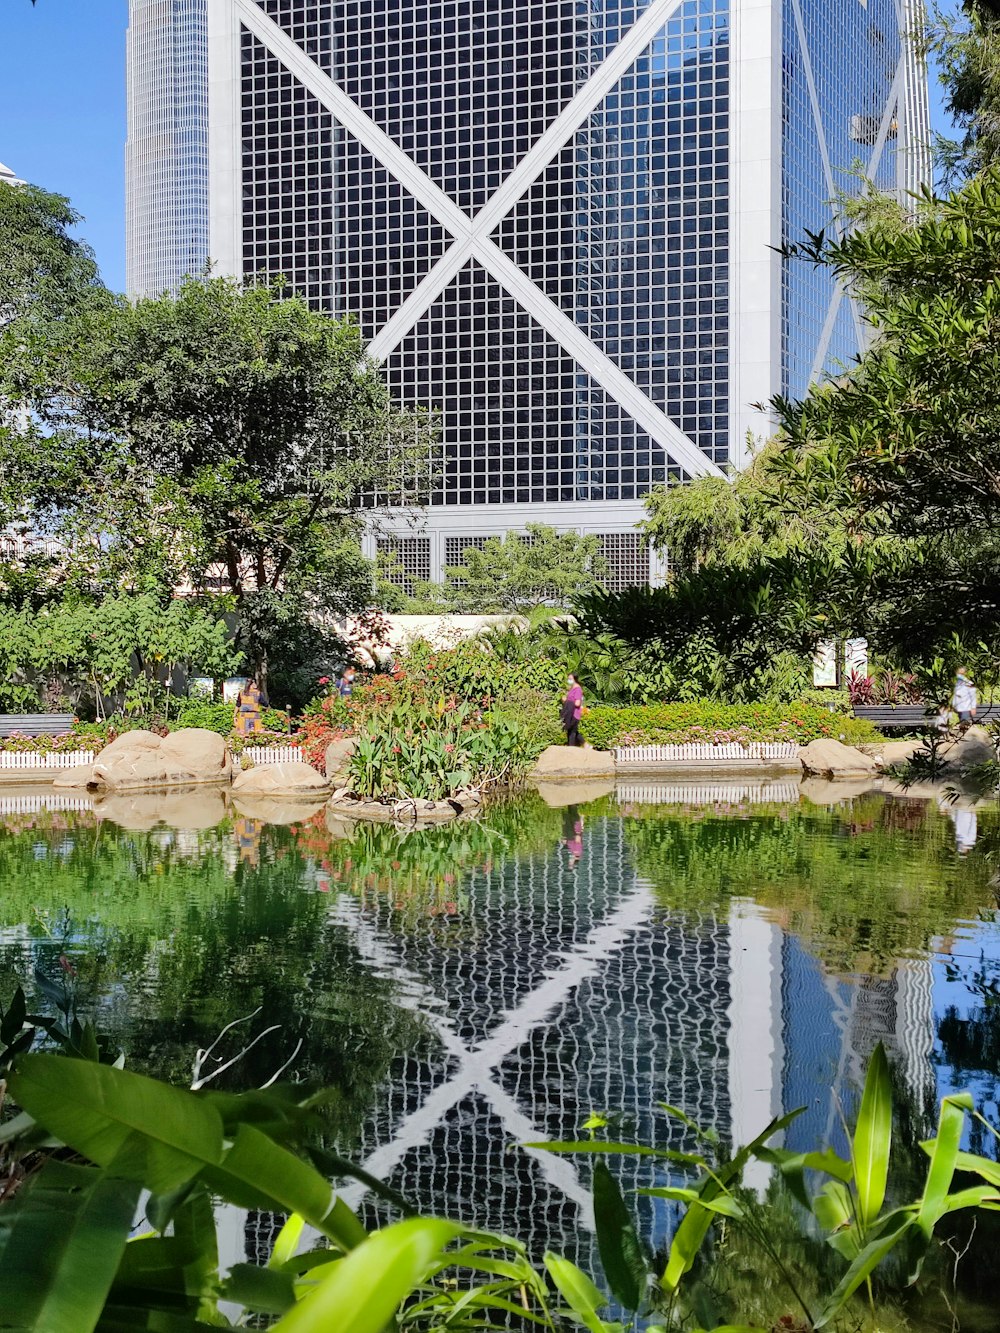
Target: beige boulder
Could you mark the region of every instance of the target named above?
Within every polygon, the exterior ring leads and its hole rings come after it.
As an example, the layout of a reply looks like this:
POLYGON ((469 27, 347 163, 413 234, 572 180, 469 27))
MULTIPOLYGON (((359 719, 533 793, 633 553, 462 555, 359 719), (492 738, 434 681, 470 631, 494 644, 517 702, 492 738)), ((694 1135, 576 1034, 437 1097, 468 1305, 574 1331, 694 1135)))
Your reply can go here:
POLYGON ((152 792, 110 793, 95 798, 94 811, 99 817, 128 830, 150 830, 160 825, 179 830, 202 830, 214 827, 225 819, 227 811, 224 789, 205 790, 204 785, 184 791, 175 789, 168 792, 152 792))
POLYGON ((597 780, 602 779, 614 779, 615 773, 614 759, 610 753, 585 747, 565 746, 549 746, 539 755, 534 768, 529 776, 536 781, 575 779, 597 780))
POLYGON ((835 780, 846 779, 855 779, 872 775, 876 770, 876 759, 833 738, 820 738, 801 748, 799 753, 802 765, 806 773, 835 780))
POLYGON ((261 765, 239 773, 233 781, 233 795, 242 797, 299 798, 315 793, 324 798, 329 790, 329 783, 310 765, 302 761, 289 761, 273 764, 261 765))
POLYGON ((562 808, 587 804, 611 795, 615 789, 614 778, 592 780, 578 779, 547 781, 536 781, 535 786, 537 793, 544 803, 551 808, 562 808))
POLYGON ((205 783, 229 782, 232 771, 232 763, 224 738, 213 732, 190 727, 163 738, 144 730, 124 733, 99 753, 91 771, 88 786, 101 790, 117 791, 199 785, 205 783))
POLYGON ((329 780, 346 779, 349 762, 354 753, 357 743, 355 738, 347 737, 331 742, 327 747, 325 757, 325 772, 329 780))
POLYGON ((305 823, 325 808, 326 800, 326 791, 317 793, 314 797, 302 797, 288 796, 280 797, 249 794, 233 794, 233 807, 239 816, 270 825, 288 825, 305 823))
POLYGON ((183 728, 161 739, 159 752, 167 761, 186 771, 193 773, 199 781, 212 781, 227 780, 231 777, 232 761, 225 738, 211 731, 198 728, 183 728))
POLYGON ((56 774, 53 783, 54 788, 73 789, 85 789, 90 786, 93 780, 93 764, 85 764, 72 767, 61 770, 56 774))

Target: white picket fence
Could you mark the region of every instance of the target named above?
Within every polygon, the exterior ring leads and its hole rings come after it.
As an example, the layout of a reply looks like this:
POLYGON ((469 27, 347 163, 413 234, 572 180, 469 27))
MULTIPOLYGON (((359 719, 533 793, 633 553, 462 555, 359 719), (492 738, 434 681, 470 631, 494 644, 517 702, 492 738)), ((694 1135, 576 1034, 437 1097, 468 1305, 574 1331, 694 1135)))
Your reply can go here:
POLYGON ((93 801, 85 796, 66 796, 47 793, 42 795, 0 796, 0 817, 13 815, 55 811, 89 811, 93 809, 93 801))
POLYGON ((650 767, 661 764, 692 763, 729 763, 750 760, 795 760, 798 756, 798 745, 794 742, 752 742, 747 745, 736 743, 711 744, 701 743, 626 746, 615 748, 614 755, 616 766, 620 768, 635 767, 650 767))
POLYGON ((242 754, 250 758, 255 766, 291 762, 301 761, 303 756, 300 747, 293 745, 283 746, 248 746, 244 748, 242 754))
POLYGON ((799 800, 799 787, 796 781, 741 783, 726 783, 712 782, 703 784, 663 783, 654 782, 642 783, 634 782, 618 782, 615 793, 619 805, 666 805, 670 804, 700 806, 720 804, 737 805, 744 802, 757 803, 797 804, 799 800))
POLYGON ((78 751, 66 753, 37 753, 0 750, 0 770, 33 771, 44 771, 59 770, 92 764, 95 758, 95 753, 87 751, 78 751))

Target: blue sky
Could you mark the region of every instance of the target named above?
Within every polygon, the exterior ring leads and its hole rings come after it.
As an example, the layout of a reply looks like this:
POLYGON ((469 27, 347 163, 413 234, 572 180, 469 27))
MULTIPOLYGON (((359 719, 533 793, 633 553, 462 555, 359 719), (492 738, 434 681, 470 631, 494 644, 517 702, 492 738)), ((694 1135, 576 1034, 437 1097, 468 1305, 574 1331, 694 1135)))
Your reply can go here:
MULTIPOLYGON (((86 220, 80 230, 96 251, 106 283, 116 290, 124 287, 124 205, 123 198, 125 111, 124 47, 128 0, 39 0, 34 8, 28 0, 0 0, 0 157, 17 175, 68 197, 86 220)), ((937 128, 946 129, 936 83, 932 83, 933 114, 937 128)))

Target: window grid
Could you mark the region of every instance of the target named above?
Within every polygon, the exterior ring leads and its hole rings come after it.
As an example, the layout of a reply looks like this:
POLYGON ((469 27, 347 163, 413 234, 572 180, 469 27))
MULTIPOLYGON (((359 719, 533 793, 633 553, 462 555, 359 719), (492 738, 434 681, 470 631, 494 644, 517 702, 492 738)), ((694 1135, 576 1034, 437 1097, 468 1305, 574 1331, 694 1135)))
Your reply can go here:
POLYGON ((390 536, 377 539, 376 547, 377 553, 385 558, 384 576, 388 582, 400 587, 409 594, 413 593, 415 584, 431 580, 430 537, 396 537, 390 536))

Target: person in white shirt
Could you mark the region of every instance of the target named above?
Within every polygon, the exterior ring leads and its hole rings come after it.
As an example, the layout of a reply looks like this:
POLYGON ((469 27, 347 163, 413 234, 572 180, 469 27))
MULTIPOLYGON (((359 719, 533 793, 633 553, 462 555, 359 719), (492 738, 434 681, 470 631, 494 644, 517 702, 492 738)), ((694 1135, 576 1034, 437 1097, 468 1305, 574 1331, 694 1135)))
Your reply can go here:
POLYGON ((960 729, 964 733, 975 720, 978 701, 976 688, 968 677, 966 668, 960 667, 957 672, 951 703, 952 707, 959 716, 960 729))

